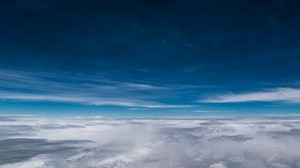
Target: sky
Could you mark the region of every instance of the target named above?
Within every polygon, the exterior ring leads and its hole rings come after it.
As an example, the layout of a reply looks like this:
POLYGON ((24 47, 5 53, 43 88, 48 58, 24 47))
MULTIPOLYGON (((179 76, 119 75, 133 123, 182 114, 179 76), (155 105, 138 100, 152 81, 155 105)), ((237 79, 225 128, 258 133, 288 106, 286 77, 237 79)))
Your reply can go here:
POLYGON ((115 117, 177 117, 210 115, 215 116, 227 116, 299 114, 300 106, 300 13, 298 0, 243 0, 119 0, 64 0, 1 0, 0 5, 0 114, 28 114, 64 116, 69 115, 73 116, 92 115, 115 117))

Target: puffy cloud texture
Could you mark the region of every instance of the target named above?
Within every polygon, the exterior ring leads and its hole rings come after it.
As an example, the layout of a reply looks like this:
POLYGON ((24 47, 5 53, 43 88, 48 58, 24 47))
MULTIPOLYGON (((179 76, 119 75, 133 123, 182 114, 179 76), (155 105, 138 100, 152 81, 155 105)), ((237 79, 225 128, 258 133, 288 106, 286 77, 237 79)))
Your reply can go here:
POLYGON ((111 119, 99 117, 53 118, 47 118, 27 116, 0 116, 0 168, 7 168, 106 168, 181 168, 197 168, 202 167, 215 168, 297 168, 300 164, 300 128, 300 118, 296 116, 288 117, 235 118, 173 119, 111 119))

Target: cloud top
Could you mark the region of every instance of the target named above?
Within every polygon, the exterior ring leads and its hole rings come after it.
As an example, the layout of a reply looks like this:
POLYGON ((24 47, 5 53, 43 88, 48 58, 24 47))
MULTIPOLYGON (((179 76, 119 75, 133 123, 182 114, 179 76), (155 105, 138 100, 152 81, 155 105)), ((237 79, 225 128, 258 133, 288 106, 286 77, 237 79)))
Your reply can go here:
POLYGON ((58 168, 73 167, 80 168, 84 167, 111 168, 152 168, 165 167, 170 168, 175 167, 196 168, 200 167, 215 168, 251 168, 254 164, 258 167, 270 167, 274 168, 293 167, 300 165, 299 159, 300 153, 298 149, 300 145, 299 116, 283 117, 237 118, 231 118, 183 119, 113 119, 97 117, 53 118, 45 118, 29 116, 0 116, 0 127, 1 131, 0 138, 0 168, 13 168, 17 167, 24 168, 58 168))

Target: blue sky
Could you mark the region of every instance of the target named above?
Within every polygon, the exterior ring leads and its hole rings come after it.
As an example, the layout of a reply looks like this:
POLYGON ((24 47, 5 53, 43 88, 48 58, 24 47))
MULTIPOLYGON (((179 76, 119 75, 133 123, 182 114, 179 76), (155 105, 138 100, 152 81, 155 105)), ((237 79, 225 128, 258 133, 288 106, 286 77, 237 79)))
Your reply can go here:
POLYGON ((5 0, 0 2, 0 114, 80 115, 98 115, 118 117, 156 117, 219 115, 298 114, 300 109, 300 41, 299 2, 295 0, 252 1, 192 0, 187 1, 177 0, 143 0, 139 1, 129 0, 74 1, 44 0, 13 1, 5 0))

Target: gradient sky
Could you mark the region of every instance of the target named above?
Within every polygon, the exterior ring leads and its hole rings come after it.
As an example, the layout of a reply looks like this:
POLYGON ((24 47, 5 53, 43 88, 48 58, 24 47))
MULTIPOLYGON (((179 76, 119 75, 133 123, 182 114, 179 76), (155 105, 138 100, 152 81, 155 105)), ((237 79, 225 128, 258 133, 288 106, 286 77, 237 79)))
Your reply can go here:
POLYGON ((120 117, 141 117, 223 115, 296 114, 300 114, 300 1, 295 0, 179 0, 66 0, 0 0, 0 114, 82 115, 96 115, 120 117))

